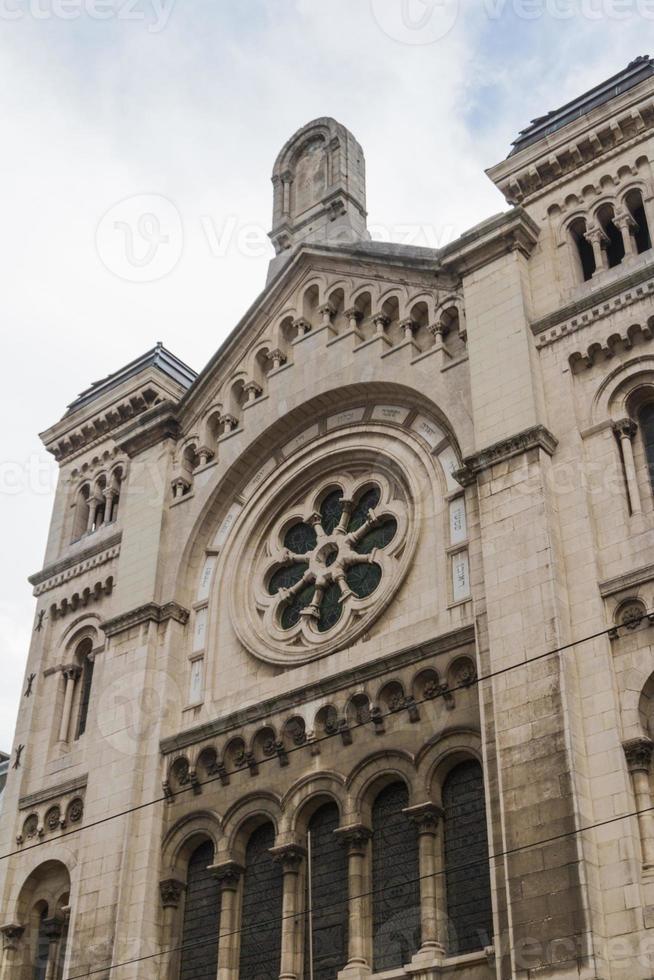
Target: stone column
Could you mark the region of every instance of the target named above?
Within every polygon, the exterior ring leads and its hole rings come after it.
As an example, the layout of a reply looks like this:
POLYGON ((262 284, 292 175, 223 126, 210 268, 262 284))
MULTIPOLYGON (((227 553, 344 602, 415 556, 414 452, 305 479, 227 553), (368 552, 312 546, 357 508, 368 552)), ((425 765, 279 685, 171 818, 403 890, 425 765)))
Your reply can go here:
POLYGON ((63 930, 64 923, 59 917, 53 917, 43 922, 44 932, 49 944, 45 980, 55 980, 56 975, 59 945, 63 930))
POLYGON ((3 942, 3 949, 2 964, 0 970, 0 980, 11 980, 17 971, 13 968, 18 968, 18 954, 20 947, 20 942, 24 932, 24 927, 16 923, 10 923, 0 927, 0 932, 3 942))
POLYGON ((244 391, 246 395, 246 404, 252 404, 262 393, 262 388, 256 381, 250 381, 244 385, 244 391))
POLYGON ((118 494, 114 488, 108 488, 103 491, 103 495, 105 499, 104 525, 109 525, 112 521, 112 514, 115 500, 118 494))
POLYGON ((625 472, 630 509, 632 514, 641 514, 641 504, 633 451, 632 440, 637 430, 636 422, 628 418, 614 422, 613 427, 619 439, 625 472))
POLYGON ((358 331, 358 324, 363 318, 362 312, 357 307, 353 307, 345 311, 345 315, 349 323, 349 329, 357 333, 358 331))
POLYGON ((304 848, 292 843, 271 849, 272 857, 282 865, 283 874, 282 946, 280 976, 279 980, 297 980, 297 966, 299 962, 301 933, 299 928, 298 915, 299 896, 298 891, 299 876, 306 854, 304 848))
POLYGON ((349 936, 348 962, 342 974, 346 977, 356 979, 370 976, 372 972, 366 956, 366 950, 370 940, 368 889, 368 878, 367 869, 369 849, 369 843, 372 833, 367 827, 358 824, 336 830, 341 843, 347 848, 348 858, 349 936))
POLYGON ((605 248, 602 247, 602 243, 606 240, 605 234, 601 228, 588 229, 584 237, 592 245, 596 268, 594 275, 597 275, 608 268, 608 260, 605 248))
POLYGON ((417 955, 419 959, 431 959, 445 956, 446 936, 445 890, 441 854, 438 838, 438 829, 442 814, 441 808, 430 802, 407 808, 404 812, 410 821, 416 825, 419 837, 421 922, 421 948, 417 955))
POLYGON ((651 739, 644 737, 633 739, 623 743, 623 748, 632 780, 636 804, 641 842, 644 869, 654 868, 654 813, 652 809, 652 796, 650 788, 650 766, 654 744, 651 739))
POLYGON ((81 669, 78 665, 72 664, 64 667, 62 672, 66 683, 63 709, 61 719, 59 735, 59 742, 67 742, 69 737, 69 733, 73 700, 75 685, 81 673, 81 669))
POLYGON ((179 917, 179 908, 185 885, 180 879, 170 878, 161 881, 159 885, 161 901, 163 908, 163 933, 162 937, 164 950, 161 960, 161 977, 167 980, 173 980, 175 973, 174 968, 179 961, 180 952, 179 947, 181 939, 181 933, 179 917))
POLYGON ((286 361, 286 357, 282 350, 277 348, 269 352, 268 358, 272 363, 271 371, 279 370, 286 361))
POLYGON ((391 323, 390 317, 382 313, 378 313, 372 318, 376 329, 376 335, 385 337, 387 328, 391 323))
POLYGON ((87 533, 91 533, 100 501, 97 497, 93 496, 88 500, 89 508, 89 512, 87 524, 87 533))
POLYGON ((218 880, 221 890, 221 906, 217 980, 237 980, 237 956, 239 948, 238 921, 238 899, 239 883, 244 869, 236 863, 231 861, 224 864, 213 866, 212 870, 218 880))
POLYGON ((410 317, 403 319, 400 323, 400 327, 403 331, 405 341, 409 342, 413 340, 414 333, 417 327, 417 322, 410 317))
POLYGON ((332 320, 336 313, 335 307, 329 303, 325 303, 319 307, 318 311, 322 318, 321 327, 329 329, 333 331, 332 320))
POLYGON ((620 231, 622 235, 625 251, 625 258, 634 258, 638 255, 632 232, 636 230, 637 224, 629 212, 622 212, 615 215, 614 219, 614 223, 620 231))

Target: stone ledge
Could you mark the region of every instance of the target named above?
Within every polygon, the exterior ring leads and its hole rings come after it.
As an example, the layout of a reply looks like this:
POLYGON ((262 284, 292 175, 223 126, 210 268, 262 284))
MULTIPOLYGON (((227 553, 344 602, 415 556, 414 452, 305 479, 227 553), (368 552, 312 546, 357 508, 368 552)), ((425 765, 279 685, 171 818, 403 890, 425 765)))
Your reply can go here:
POLYGON ((48 583, 48 587, 39 591, 47 591, 52 587, 81 574, 89 568, 94 567, 115 556, 114 554, 103 557, 104 553, 117 548, 121 544, 122 536, 122 530, 68 557, 45 567, 40 571, 28 577, 29 583, 34 586, 35 590, 40 586, 48 583), (60 576, 64 576, 61 580, 54 583, 51 587, 48 580, 60 576), (101 556, 101 560, 97 561, 91 565, 85 565, 95 556, 101 556), (81 564, 85 564, 84 568, 77 569, 81 564))
POLYGON ((40 790, 20 797, 18 801, 18 810, 30 809, 36 806, 71 793, 78 792, 86 788, 88 780, 88 776, 84 775, 56 785, 52 787, 40 790))
POLYGON ((606 598, 616 594, 626 589, 631 588, 650 582, 654 579, 654 564, 643 566, 610 579, 599 583, 599 588, 601 597, 606 598))
POLYGON ((410 665, 440 654, 475 642, 475 630, 473 625, 467 625, 439 637, 429 642, 400 651, 338 673, 321 681, 311 683, 281 695, 271 697, 245 709, 234 711, 229 714, 162 740, 159 745, 163 755, 167 755, 207 739, 224 734, 235 728, 269 718, 273 714, 288 712, 303 704, 384 675, 391 670, 410 665))
POLYGON ((496 464, 507 460, 535 448, 539 448, 551 456, 558 445, 558 441, 548 429, 541 425, 537 425, 498 442, 470 456, 464 458, 462 467, 454 471, 453 476, 464 487, 472 484, 480 473, 496 464))
POLYGON ((145 604, 127 612, 118 615, 102 623, 100 627, 108 638, 140 624, 151 622, 159 624, 172 620, 186 626, 190 615, 189 611, 177 603, 173 601, 160 605, 154 602, 145 604))

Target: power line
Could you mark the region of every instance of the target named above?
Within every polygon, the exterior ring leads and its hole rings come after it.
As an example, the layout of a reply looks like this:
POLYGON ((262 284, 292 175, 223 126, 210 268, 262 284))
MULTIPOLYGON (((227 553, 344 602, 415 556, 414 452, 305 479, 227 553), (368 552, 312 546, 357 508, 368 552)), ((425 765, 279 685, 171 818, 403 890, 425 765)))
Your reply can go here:
MULTIPOLYGON (((553 843, 647 813, 654 811, 654 805, 607 819, 543 839, 488 855, 488 862, 499 860, 521 852, 553 843)), ((191 950, 201 946, 214 945, 214 940, 204 941, 177 945, 160 951, 80 974, 69 976, 68 980, 81 980, 102 973, 177 952, 191 950)), ((219 934, 215 941, 217 945, 221 940, 272 924, 281 923, 289 919, 299 919, 307 911, 265 920, 258 918, 255 924, 219 934)), ((380 887, 320 906, 320 911, 341 907, 361 898, 371 897, 384 889, 380 887)), ((445 868, 437 871, 403 880, 403 884, 416 884, 422 881, 447 875, 449 869, 445 868)), ((455 866, 457 872, 474 868, 486 863, 485 859, 455 866)), ((578 862, 569 861, 560 867, 570 867, 578 862)))
MULTIPOLYGON (((509 665, 455 686, 444 691, 437 691, 433 697, 425 697, 414 700, 413 705, 418 706, 450 696, 460 690, 467 690, 476 685, 506 674, 515 669, 533 664, 556 654, 565 652, 578 645, 591 641, 614 631, 617 627, 611 626, 595 633, 526 659, 516 664, 509 665)), ((115 819, 136 813, 156 804, 169 801, 178 796, 193 791, 193 786, 185 786, 180 789, 133 806, 124 810, 79 826, 67 831, 55 838, 49 838, 0 855, 0 861, 25 853, 36 848, 45 846, 86 830, 103 825, 115 819)), ((289 747, 286 751, 287 755, 304 750, 310 745, 315 745, 341 735, 341 729, 326 733, 308 742, 289 747)), ((200 783, 203 788, 230 776, 250 770, 247 763, 232 770, 222 772, 222 776, 211 777, 200 783)), ((371 719, 348 724, 348 730, 353 731, 372 724, 371 719)), ((257 760, 257 765, 277 761, 276 755, 257 760)), ((387 718, 399 714, 399 711, 379 712, 378 718, 387 718)), ((642 616, 641 620, 650 614, 645 612, 642 616)))

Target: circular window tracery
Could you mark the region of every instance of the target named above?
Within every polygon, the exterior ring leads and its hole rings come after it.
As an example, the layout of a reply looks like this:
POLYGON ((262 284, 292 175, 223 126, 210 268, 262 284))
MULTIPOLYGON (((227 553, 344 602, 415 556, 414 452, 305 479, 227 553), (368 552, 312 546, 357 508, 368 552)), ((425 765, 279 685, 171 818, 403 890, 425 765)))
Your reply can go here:
POLYGON ((278 597, 277 620, 282 629, 289 630, 298 624, 303 616, 312 621, 318 632, 326 632, 336 625, 342 616, 344 604, 351 598, 365 599, 376 590, 382 579, 382 569, 374 557, 377 551, 386 547, 398 533, 398 521, 392 514, 380 512, 381 489, 377 486, 359 488, 352 497, 345 496, 341 488, 331 489, 309 518, 292 523, 284 534, 282 551, 273 559, 277 566, 268 580, 268 594, 278 597))

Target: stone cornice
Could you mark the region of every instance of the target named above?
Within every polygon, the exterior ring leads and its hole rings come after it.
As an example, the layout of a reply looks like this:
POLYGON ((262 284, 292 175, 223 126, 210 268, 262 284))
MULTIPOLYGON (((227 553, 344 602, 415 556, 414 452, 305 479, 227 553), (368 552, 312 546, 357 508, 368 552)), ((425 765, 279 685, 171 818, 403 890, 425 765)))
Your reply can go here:
POLYGON ((179 437, 180 433, 176 404, 168 400, 160 404, 134 421, 131 425, 126 426, 115 436, 116 445, 131 458, 153 446, 170 439, 175 440, 179 437))
POLYGON ((585 170, 596 166, 632 144, 643 141, 654 126, 653 84, 650 78, 644 83, 561 128, 554 133, 526 147, 486 172, 510 203, 523 204, 533 201, 547 189, 558 183, 563 183, 572 176, 578 177, 585 170))
POLYGON ((502 213, 475 227, 445 248, 439 257, 439 267, 458 276, 463 276, 469 274, 511 251, 517 251, 521 254, 528 257, 534 249, 540 233, 539 225, 519 206, 509 211, 502 213))
POLYGON ((537 339, 536 343, 539 348, 548 345, 620 310, 628 307, 654 294, 654 263, 650 262, 643 267, 612 281, 601 288, 593 290, 577 300, 531 323, 531 331, 537 339))
POLYGON ((455 478, 463 487, 473 483, 479 474, 494 465, 538 447, 551 456, 558 445, 558 441, 548 429, 541 425, 537 425, 529 428, 510 437, 485 448, 463 460, 463 466, 453 473, 455 478))
POLYGON ((122 538, 122 530, 108 537, 104 538, 66 558, 46 566, 40 571, 29 576, 28 581, 34 588, 34 595, 39 595, 113 559, 120 554, 120 546, 122 538))
POLYGON ((631 589, 650 582, 654 579, 654 564, 649 564, 624 573, 620 575, 599 583, 600 594, 604 598, 617 594, 627 589, 631 589))
POLYGON ((153 622, 157 624, 161 624, 172 620, 183 625, 187 624, 189 617, 189 611, 174 601, 161 605, 153 602, 142 605, 112 618, 101 624, 101 628, 107 637, 112 637, 133 627, 146 623, 153 622))
POLYGON ((28 809, 35 807, 54 799, 60 798, 69 794, 80 792, 86 788, 88 780, 88 775, 83 775, 51 787, 40 790, 20 797, 18 801, 18 809, 22 811, 28 809))
POLYGON ((475 640, 474 626, 467 625, 419 646, 414 646, 379 659, 357 666, 324 679, 267 699, 248 707, 246 711, 238 710, 173 736, 163 739, 160 744, 162 754, 167 755, 235 729, 242 728, 245 723, 254 723, 276 714, 291 711, 303 704, 379 677, 392 670, 419 662, 456 648, 472 645, 475 640))

